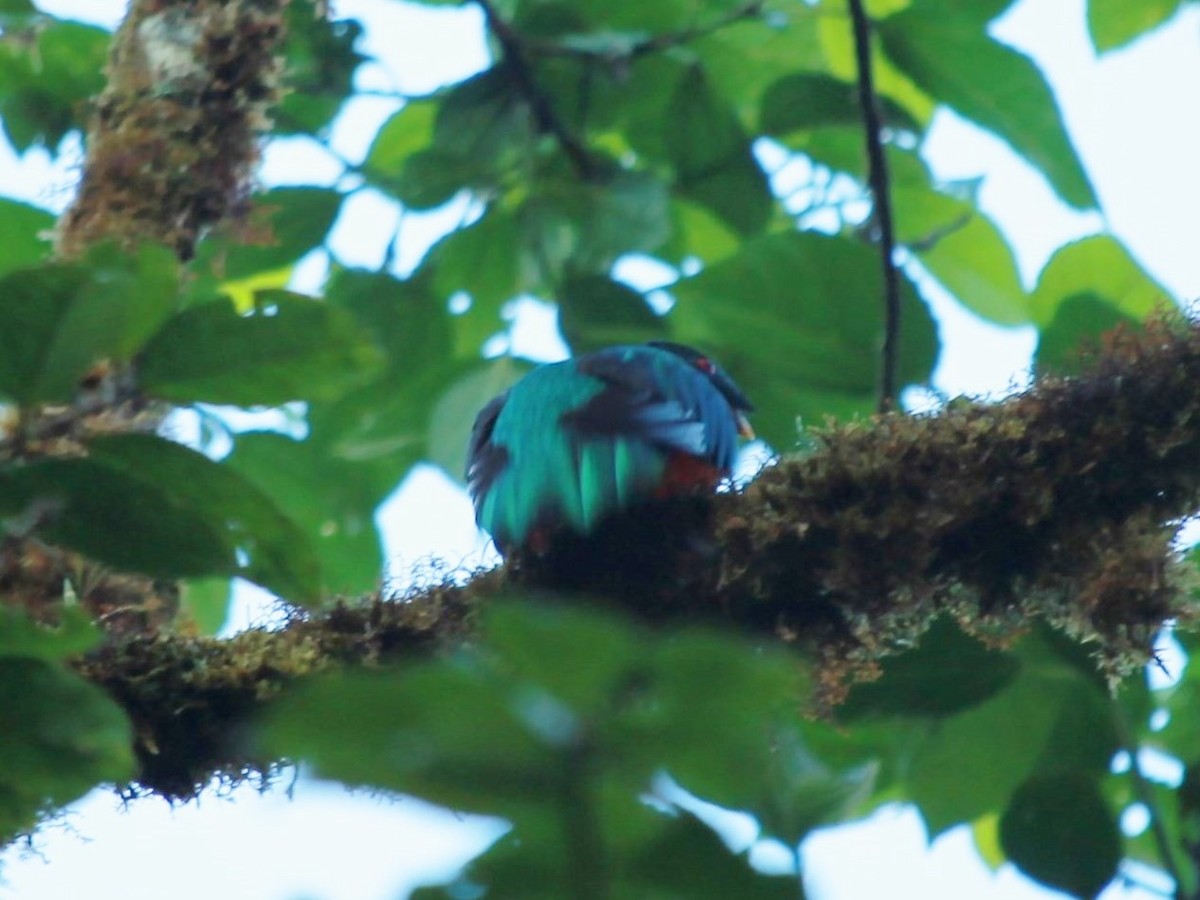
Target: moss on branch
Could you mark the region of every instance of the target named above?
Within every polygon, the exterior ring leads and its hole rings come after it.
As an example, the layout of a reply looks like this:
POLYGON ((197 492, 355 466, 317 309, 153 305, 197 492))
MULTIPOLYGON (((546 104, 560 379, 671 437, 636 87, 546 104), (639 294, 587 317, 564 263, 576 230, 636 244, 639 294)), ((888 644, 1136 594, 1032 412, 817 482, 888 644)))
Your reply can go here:
POLYGON ((474 611, 490 599, 531 589, 567 589, 600 596, 654 622, 705 620, 796 644, 817 661, 826 701, 835 701, 851 680, 871 675, 887 652, 910 645, 937 615, 948 612, 973 633, 1003 644, 1040 617, 1094 648, 1098 664, 1114 678, 1149 660, 1154 636, 1163 621, 1191 617, 1192 604, 1171 544, 1180 522, 1200 505, 1200 327, 1158 320, 1141 332, 1117 332, 1080 378, 1043 380, 1025 394, 991 406, 956 401, 932 416, 896 415, 831 427, 820 433, 816 452, 767 467, 743 492, 720 495, 712 505, 684 509, 709 532, 671 543, 647 571, 639 533, 663 533, 670 520, 623 520, 586 545, 561 545, 562 559, 524 559, 458 587, 445 585, 396 599, 374 597, 293 619, 278 631, 254 631, 226 640, 165 635, 119 640, 78 663, 79 671, 117 697, 137 724, 143 785, 172 797, 188 796, 216 772, 231 774, 268 767, 271 761, 246 759, 235 744, 239 723, 292 679, 335 665, 381 665, 460 644, 476 631, 474 611), (639 564, 624 570, 614 563, 631 559, 639 564))

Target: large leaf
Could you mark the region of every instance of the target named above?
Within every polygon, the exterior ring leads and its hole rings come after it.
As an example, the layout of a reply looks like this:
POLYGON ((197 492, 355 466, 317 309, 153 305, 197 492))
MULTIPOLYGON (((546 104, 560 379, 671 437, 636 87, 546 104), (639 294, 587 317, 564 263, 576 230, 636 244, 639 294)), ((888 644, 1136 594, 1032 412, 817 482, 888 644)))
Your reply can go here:
POLYGON ((23 656, 0 656, 0 731, 5 737, 0 743, 0 843, 33 826, 39 813, 71 802, 99 784, 125 781, 134 775, 131 727, 122 710, 103 691, 56 665, 35 658, 23 656))
POLYGON ((32 40, 6 39, 0 42, 0 121, 9 140, 16 149, 22 152, 34 144, 42 144, 53 150, 67 132, 83 124, 87 99, 98 94, 104 85, 103 72, 111 35, 101 28, 76 22, 48 19, 32 32, 32 40))
POLYGON ((286 61, 284 80, 286 91, 275 113, 276 133, 295 131, 314 133, 327 125, 353 90, 352 81, 356 67, 367 58, 354 50, 363 33, 363 26, 355 19, 334 19, 327 15, 316 15, 302 5, 288 5, 286 9, 287 24, 284 51, 286 61))
POLYGON ((1001 820, 1000 837, 1005 853, 1026 874, 1050 886, 1084 898, 1095 897, 1115 876, 1122 856, 1121 835, 1113 814, 1101 795, 1095 777, 1076 773, 1063 773, 1031 779, 1016 791, 1001 820))
POLYGON ((66 400, 89 368, 101 358, 126 359, 162 321, 176 302, 175 264, 167 251, 148 245, 131 258, 100 247, 83 263, 49 265, 15 271, 0 279, 0 393, 24 404, 66 400))
POLYGON ((1017 650, 1022 669, 1009 685, 983 702, 941 721, 916 750, 908 778, 909 790, 934 836, 955 824, 974 821, 986 814, 1005 810, 1017 788, 1034 776, 1064 772, 1098 778, 1105 773, 1118 744, 1106 689, 1091 670, 1085 671, 1056 650, 1054 641, 1039 637, 1028 637, 1017 650))
MULTIPOLYGON (((871 411, 876 403, 884 306, 878 250, 852 239, 808 233, 786 233, 762 237, 744 244, 740 252, 673 287, 679 301, 667 318, 677 339, 706 348, 728 368, 756 406, 755 429, 781 451, 795 443, 797 415, 819 423, 826 414, 850 415, 871 411)), ((900 385, 927 380, 933 368, 938 345, 934 322, 910 285, 901 281, 902 314, 898 376, 900 385)))
POLYGON ((224 462, 272 498, 293 523, 302 529, 315 547, 320 563, 322 592, 327 595, 364 593, 377 587, 383 568, 383 553, 373 514, 382 497, 375 473, 358 464, 330 457, 326 448, 311 440, 299 442, 276 433, 254 432, 238 434, 234 450, 224 462))
POLYGON ((1134 3, 1127 0, 1090 0, 1087 4, 1087 22, 1092 41, 1097 51, 1102 53, 1120 47, 1161 24, 1170 18, 1183 6, 1184 0, 1138 0, 1134 3))
POLYGON ((1072 297, 1091 296, 1103 298, 1120 313, 1135 319, 1143 319, 1156 310, 1167 310, 1173 305, 1170 293, 1144 270, 1117 239, 1109 235, 1096 235, 1077 240, 1058 249, 1040 273, 1037 285, 1031 296, 1031 308, 1035 321, 1043 327, 1051 323, 1062 305, 1072 297))
POLYGON ((0 198, 0 275, 5 275, 14 270, 35 265, 47 257, 50 251, 49 233, 54 224, 54 217, 43 209, 5 198, 0 198))
POLYGON ((343 196, 334 189, 302 186, 275 188, 254 198, 247 216, 248 225, 234 235, 221 233, 200 243, 195 264, 198 271, 222 281, 242 279, 293 264, 315 247, 322 245, 340 210, 343 196))
POLYGON ((948 618, 942 617, 922 637, 918 647, 884 660, 882 677, 876 681, 855 685, 845 703, 837 709, 839 718, 852 721, 865 717, 912 716, 942 717, 956 713, 985 701, 1011 682, 1020 666, 1011 655, 988 649, 976 639, 967 636, 948 618))
POLYGON ((1167 310, 1173 306, 1169 292, 1152 278, 1117 240, 1106 234, 1080 239, 1059 249, 1043 269, 1031 298, 1032 313, 1041 327, 1035 360, 1039 371, 1065 373, 1078 372, 1083 360, 1082 351, 1095 344, 1102 333, 1120 325, 1134 326, 1157 310, 1167 310))
POLYGON ((576 355, 614 344, 642 342, 663 337, 666 326, 664 320, 653 312, 642 293, 604 276, 590 276, 566 282, 559 295, 559 328, 576 355))
POLYGON ((323 302, 283 291, 268 291, 257 294, 258 310, 251 316, 240 316, 224 298, 186 309, 168 321, 143 349, 139 369, 141 383, 147 391, 178 403, 202 402, 239 405, 278 405, 292 400, 328 398, 369 377, 381 362, 379 349, 369 342, 352 315, 323 302))
POLYGON ((772 206, 772 197, 767 179, 752 152, 750 142, 733 110, 719 96, 699 66, 690 69, 680 81, 666 113, 663 136, 667 154, 677 173, 677 186, 684 196, 710 209, 741 234, 753 234, 762 230, 768 220, 772 206))
POLYGON ((5 499, 43 512, 41 532, 49 541, 69 547, 120 569, 166 578, 216 574, 240 574, 297 602, 313 600, 317 593, 317 562, 308 537, 278 510, 271 499, 229 468, 180 445, 147 435, 130 434, 95 439, 85 458, 46 460, 3 473, 5 499))
POLYGON ((1063 200, 1078 208, 1096 207, 1097 198, 1067 133, 1051 91, 1039 69, 1028 57, 989 38, 981 23, 962 16, 951 15, 929 4, 904 10, 877 23, 877 31, 890 58, 926 92, 1002 138, 1043 172, 1063 200))
MULTIPOLYGON (((772 84, 763 96, 759 122, 763 132, 782 137, 792 132, 832 125, 853 125, 861 127, 862 115, 855 84, 821 73, 797 72, 785 76, 772 84)), ((921 126, 903 107, 886 97, 881 97, 879 105, 884 123, 894 128, 920 132, 921 126)))

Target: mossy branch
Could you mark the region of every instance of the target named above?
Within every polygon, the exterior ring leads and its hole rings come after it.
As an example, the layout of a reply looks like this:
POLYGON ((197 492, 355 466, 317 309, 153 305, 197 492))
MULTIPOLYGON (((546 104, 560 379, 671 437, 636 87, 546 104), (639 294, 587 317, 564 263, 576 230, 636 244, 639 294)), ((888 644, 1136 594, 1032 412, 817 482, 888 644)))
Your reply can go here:
POLYGON ((268 112, 277 98, 281 65, 279 54, 284 31, 283 15, 289 0, 135 0, 112 42, 105 90, 96 101, 88 135, 88 151, 77 199, 58 224, 59 253, 70 258, 97 241, 112 240, 128 247, 146 239, 171 246, 182 260, 190 259, 203 232, 239 208, 248 196, 260 138, 270 127, 268 112))
MULTIPOLYGON (((1200 507, 1200 327, 1157 320, 1141 332, 1118 331, 1079 378, 1043 380, 1022 396, 994 405, 954 403, 933 416, 888 415, 823 430, 817 452, 772 464, 743 492, 720 495, 703 516, 711 532, 707 547, 687 540, 652 555, 662 563, 656 571, 615 566, 648 514, 639 513, 581 545, 562 545, 564 566, 551 559, 524 559, 458 587, 445 586, 394 599, 375 597, 295 620, 278 631, 253 631, 228 640, 159 636, 116 641, 78 664, 79 671, 117 697, 138 726, 144 786, 171 796, 188 796, 214 772, 235 773, 271 764, 239 755, 235 740, 238 724, 294 677, 336 665, 379 665, 456 645, 473 635, 480 604, 531 586, 569 585, 655 622, 702 620, 796 644, 816 662, 828 702, 855 677, 869 676, 888 652, 911 644, 937 615, 949 612, 972 632, 1003 643, 1039 617, 1093 647, 1099 665, 1113 678, 1147 662, 1160 624, 1193 613, 1171 543, 1180 521, 1200 507)), ((661 519, 644 531, 670 534, 661 519)))

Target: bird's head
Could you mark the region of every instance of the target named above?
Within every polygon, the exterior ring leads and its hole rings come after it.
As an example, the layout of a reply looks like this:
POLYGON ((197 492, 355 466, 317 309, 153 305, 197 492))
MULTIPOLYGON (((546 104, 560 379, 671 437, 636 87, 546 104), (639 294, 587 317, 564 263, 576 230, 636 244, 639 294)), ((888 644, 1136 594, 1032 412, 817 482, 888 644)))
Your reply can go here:
POLYGON ((710 357, 690 346, 670 341, 650 341, 648 345, 671 353, 679 357, 707 376, 729 404, 734 414, 739 434, 748 439, 753 439, 755 435, 745 414, 754 410, 753 406, 730 376, 710 357))

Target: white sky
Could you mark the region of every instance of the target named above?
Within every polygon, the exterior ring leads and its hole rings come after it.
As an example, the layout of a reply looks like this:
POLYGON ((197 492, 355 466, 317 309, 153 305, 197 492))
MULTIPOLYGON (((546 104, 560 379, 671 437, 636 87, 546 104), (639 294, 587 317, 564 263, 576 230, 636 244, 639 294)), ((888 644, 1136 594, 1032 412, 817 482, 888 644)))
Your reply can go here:
MULTIPOLYGON (((214 797, 174 810, 153 799, 122 809, 110 792, 96 792, 72 809, 66 829, 48 829, 37 837, 40 858, 13 849, 1 857, 0 897, 16 900, 85 896, 97 900, 224 898, 228 900, 389 900, 406 894, 404 886, 455 868, 498 833, 496 823, 433 811, 414 799, 394 802, 351 795, 337 787, 301 779, 291 800, 278 790, 262 796, 243 789, 234 802, 214 797)), ((1200 7, 1191 4, 1167 26, 1129 47, 1096 61, 1084 30, 1082 0, 1022 0, 993 31, 1036 58, 1054 85, 1070 129, 1101 199, 1104 216, 1075 214, 1058 203, 1040 176, 1011 155, 999 141, 942 112, 923 151, 942 178, 985 176, 980 201, 1010 238, 1027 285, 1057 245, 1108 226, 1160 282, 1183 300, 1200 298, 1194 218, 1200 206, 1200 177, 1195 160, 1200 141, 1193 86, 1200 84, 1200 7)), ((911 809, 888 807, 859 824, 818 834, 806 844, 804 856, 812 898, 914 897, 995 900, 1058 896, 1031 883, 1007 865, 994 875, 977 862, 968 831, 958 828, 927 847, 919 819, 911 809)), ((372 0, 338 0, 337 13, 369 22, 367 51, 384 61, 365 70, 359 85, 422 92, 477 71, 486 60, 477 11, 372 0)), ((428 470, 410 477, 379 512, 394 573, 430 554, 456 562, 483 552, 465 495, 443 476, 428 470), (439 521, 410 510, 443 510, 439 521)), ((999 329, 981 322, 951 302, 933 297, 946 345, 934 381, 946 393, 997 393, 1023 378, 1036 340, 1032 328, 999 329)), ((346 262, 378 266, 397 215, 389 203, 372 192, 359 192, 339 222, 331 244, 346 262)), ((0 146, 0 192, 60 209, 69 197, 76 160, 50 161, 45 152, 31 151, 18 160, 0 146)), ((268 148, 263 175, 267 183, 337 181, 339 168, 317 145, 293 139, 268 148)), ((333 136, 339 153, 358 160, 372 132, 396 107, 388 100, 361 98, 340 120, 333 136)), ((409 261, 462 212, 457 209, 407 218, 401 249, 409 261)), ((125 8, 121 0, 39 0, 42 9, 112 25, 125 8)), ((535 304, 525 304, 519 341, 534 356, 554 356, 561 348, 546 345, 554 320, 535 304)), ((249 593, 233 624, 243 623, 258 610, 249 593)), ((1105 898, 1147 895, 1116 887, 1105 898)))

